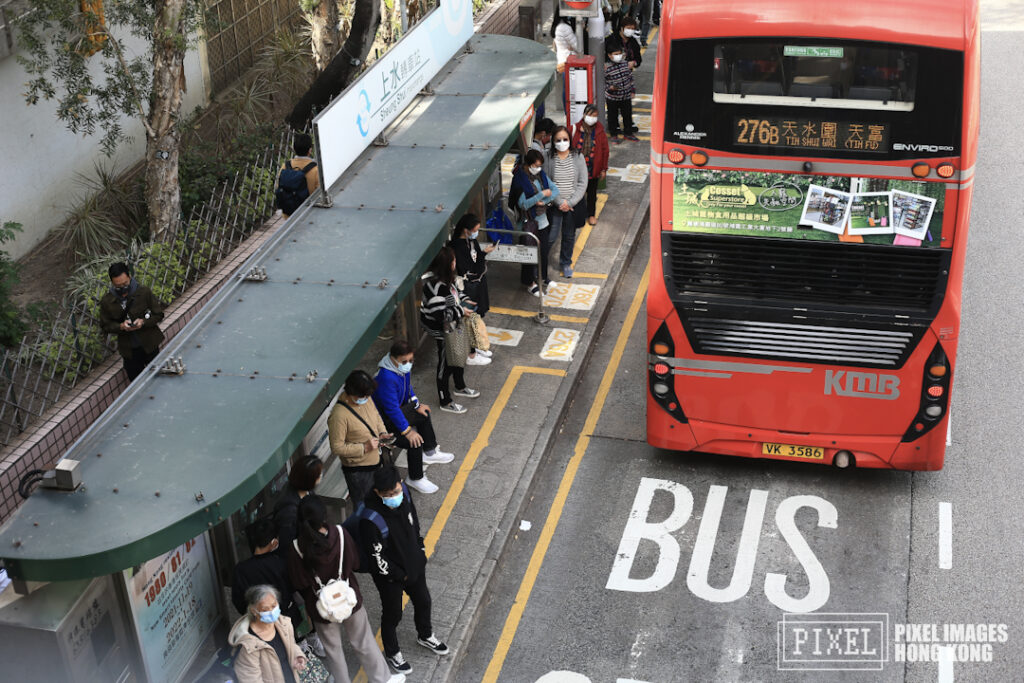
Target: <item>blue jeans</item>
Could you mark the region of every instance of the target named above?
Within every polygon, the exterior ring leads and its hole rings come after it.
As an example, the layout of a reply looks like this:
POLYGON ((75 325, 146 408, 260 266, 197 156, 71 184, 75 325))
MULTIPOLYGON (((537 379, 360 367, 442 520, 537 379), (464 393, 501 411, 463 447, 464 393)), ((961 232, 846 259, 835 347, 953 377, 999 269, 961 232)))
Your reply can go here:
POLYGON ((573 211, 563 212, 556 207, 549 214, 549 219, 552 224, 552 235, 550 241, 553 246, 559 229, 561 230, 561 241, 559 259, 559 268, 563 270, 571 266, 576 236, 573 211))

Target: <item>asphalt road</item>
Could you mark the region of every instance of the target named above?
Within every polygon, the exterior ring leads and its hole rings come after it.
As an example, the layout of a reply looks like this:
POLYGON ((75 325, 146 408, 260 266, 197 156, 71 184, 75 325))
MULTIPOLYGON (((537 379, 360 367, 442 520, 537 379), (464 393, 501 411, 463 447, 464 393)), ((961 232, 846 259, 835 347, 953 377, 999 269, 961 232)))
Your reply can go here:
POLYGON ((1018 225, 1024 212, 1023 132, 1018 111, 1024 66, 1019 33, 988 31, 984 34, 982 146, 975 191, 957 375, 952 404, 952 442, 943 472, 919 474, 838 470, 817 466, 669 453, 650 448, 644 441, 644 338, 642 306, 645 249, 630 265, 591 365, 522 520, 526 521, 506 554, 454 680, 549 681, 1022 681, 1024 630, 1020 484, 1024 470, 1016 432, 1024 415, 1017 396, 1024 365, 1018 351, 1024 328, 1019 312, 1024 298, 1018 225), (799 633, 824 633, 818 626, 778 625, 785 612, 873 614, 843 633, 843 654, 835 665, 876 667, 857 671, 779 670, 778 635, 786 632, 789 654, 799 633), (974 662, 899 662, 896 639, 908 623, 905 640, 931 656, 948 626, 996 624, 989 647, 973 647, 974 662), (948 550, 939 549, 943 515, 949 515, 948 550), (879 620, 886 622, 887 639, 872 640, 879 620), (873 659, 887 659, 879 670, 873 659))

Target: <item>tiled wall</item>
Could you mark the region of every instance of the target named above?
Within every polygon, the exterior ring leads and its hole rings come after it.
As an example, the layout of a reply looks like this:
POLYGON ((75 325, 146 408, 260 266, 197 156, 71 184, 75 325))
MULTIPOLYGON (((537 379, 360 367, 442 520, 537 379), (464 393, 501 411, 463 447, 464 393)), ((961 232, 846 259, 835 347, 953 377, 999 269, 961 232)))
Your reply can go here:
POLYGON ((490 34, 517 35, 518 29, 518 18, 519 0, 507 0, 493 4, 485 14, 475 21, 475 29, 477 33, 490 34))
MULTIPOLYGON (((0 523, 6 520, 23 501, 17 491, 18 482, 25 472, 55 464, 66 450, 99 416, 127 386, 127 378, 122 369, 121 357, 116 354, 91 372, 89 377, 58 403, 39 421, 8 448, 4 450, 0 465, 0 523)), ((168 339, 176 335, 228 279, 231 275, 275 230, 283 222, 279 216, 270 221, 220 263, 215 269, 186 292, 167 308, 162 329, 168 339)))

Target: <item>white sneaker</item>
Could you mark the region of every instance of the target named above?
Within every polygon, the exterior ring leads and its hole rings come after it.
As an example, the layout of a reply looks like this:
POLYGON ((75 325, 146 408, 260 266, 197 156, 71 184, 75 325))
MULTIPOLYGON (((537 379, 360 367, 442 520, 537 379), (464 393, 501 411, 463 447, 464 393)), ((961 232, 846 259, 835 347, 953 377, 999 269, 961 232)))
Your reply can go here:
POLYGON ((490 350, 477 349, 475 353, 480 354, 485 357, 490 358, 493 356, 493 352, 490 350))
POLYGON ((466 408, 460 404, 453 402, 439 407, 443 411, 457 414, 461 414, 466 412, 466 408))
POLYGON ((443 452, 438 448, 431 454, 424 453, 422 460, 424 464, 443 464, 453 462, 455 455, 452 453, 443 452))
POLYGON ((456 389, 453 391, 453 395, 458 396, 470 398, 476 398, 480 396, 480 391, 467 387, 461 389, 456 389))
POLYGON ((467 365, 477 365, 481 366, 488 365, 492 362, 490 358, 483 355, 478 352, 473 355, 469 356, 466 361, 467 365))
POLYGON ((425 476, 419 479, 407 479, 406 482, 409 486, 425 494, 430 494, 439 491, 438 486, 431 482, 425 476))
POLYGON ((557 288, 558 284, 554 281, 550 281, 545 288, 545 292, 549 294, 553 292, 557 288))

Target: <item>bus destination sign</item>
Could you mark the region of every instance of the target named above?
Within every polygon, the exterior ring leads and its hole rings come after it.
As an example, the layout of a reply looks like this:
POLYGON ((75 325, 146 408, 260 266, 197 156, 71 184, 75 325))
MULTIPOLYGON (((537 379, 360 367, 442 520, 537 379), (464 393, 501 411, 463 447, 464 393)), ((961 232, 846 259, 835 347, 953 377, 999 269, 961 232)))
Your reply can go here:
POLYGON ((736 117, 734 121, 733 142, 737 145, 782 148, 849 151, 856 152, 879 153, 889 151, 889 126, 884 123, 855 122, 781 117, 767 118, 736 117))

